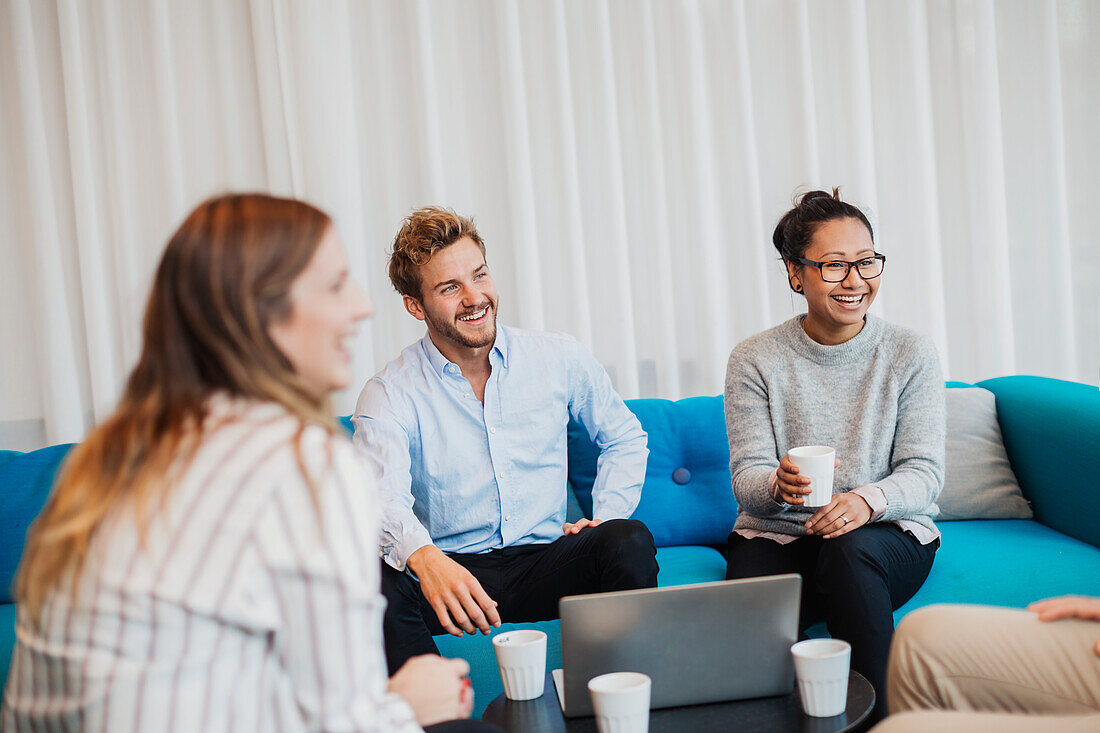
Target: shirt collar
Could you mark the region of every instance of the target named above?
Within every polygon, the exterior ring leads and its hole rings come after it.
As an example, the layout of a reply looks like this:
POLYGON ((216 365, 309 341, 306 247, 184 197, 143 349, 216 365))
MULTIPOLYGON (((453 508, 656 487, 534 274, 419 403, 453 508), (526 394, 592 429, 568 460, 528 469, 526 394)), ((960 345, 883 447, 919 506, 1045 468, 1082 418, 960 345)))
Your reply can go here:
MULTIPOLYGON (((422 347, 433 370, 442 378, 447 373, 461 374, 458 366, 446 358, 439 350, 426 332, 421 341, 422 347)), ((496 337, 492 351, 497 353, 503 366, 508 368, 508 338, 506 334, 506 327, 498 324, 496 337)))
POLYGON ((496 337, 493 349, 499 356, 502 364, 506 369, 508 366, 508 341, 507 328, 498 324, 496 337))

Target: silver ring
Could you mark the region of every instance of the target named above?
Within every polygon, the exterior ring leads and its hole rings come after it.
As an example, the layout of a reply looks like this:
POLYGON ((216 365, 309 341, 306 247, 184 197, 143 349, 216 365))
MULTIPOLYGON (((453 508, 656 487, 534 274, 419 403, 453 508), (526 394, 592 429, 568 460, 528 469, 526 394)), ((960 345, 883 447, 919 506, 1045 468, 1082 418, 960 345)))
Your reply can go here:
POLYGON ((845 527, 849 522, 850 520, 844 515, 843 514, 839 517, 844 521, 845 527))

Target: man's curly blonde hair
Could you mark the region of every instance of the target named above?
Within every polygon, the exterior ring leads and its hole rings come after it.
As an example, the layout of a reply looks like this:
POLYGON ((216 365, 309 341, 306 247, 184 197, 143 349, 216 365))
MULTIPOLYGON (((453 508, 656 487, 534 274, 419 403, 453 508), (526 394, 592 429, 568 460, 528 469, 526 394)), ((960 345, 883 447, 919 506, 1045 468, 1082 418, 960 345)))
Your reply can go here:
POLYGON ((484 243, 474 224, 473 220, 459 215, 450 209, 431 206, 415 210, 405 218, 394 240, 388 263, 388 275, 393 286, 398 293, 422 301, 423 296, 419 268, 425 264, 440 250, 465 237, 472 239, 478 245, 484 257, 485 251, 484 243))

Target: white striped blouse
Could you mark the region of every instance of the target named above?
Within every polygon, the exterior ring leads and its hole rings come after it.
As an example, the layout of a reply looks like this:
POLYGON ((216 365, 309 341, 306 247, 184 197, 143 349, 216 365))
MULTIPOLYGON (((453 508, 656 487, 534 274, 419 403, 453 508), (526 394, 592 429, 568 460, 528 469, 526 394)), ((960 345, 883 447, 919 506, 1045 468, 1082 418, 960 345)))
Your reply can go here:
POLYGON ((96 533, 74 603, 65 582, 46 600, 41 631, 28 623, 21 608, 16 627, 17 638, 0 720, 5 733, 52 731, 286 731, 420 731, 407 704, 388 690, 380 624, 385 602, 379 591, 379 515, 373 475, 348 441, 313 426, 302 435, 302 455, 319 491, 320 521, 293 447, 299 423, 278 406, 222 397, 213 398, 208 431, 196 455, 162 502, 151 501, 145 549, 140 548, 132 506, 115 513, 96 533))

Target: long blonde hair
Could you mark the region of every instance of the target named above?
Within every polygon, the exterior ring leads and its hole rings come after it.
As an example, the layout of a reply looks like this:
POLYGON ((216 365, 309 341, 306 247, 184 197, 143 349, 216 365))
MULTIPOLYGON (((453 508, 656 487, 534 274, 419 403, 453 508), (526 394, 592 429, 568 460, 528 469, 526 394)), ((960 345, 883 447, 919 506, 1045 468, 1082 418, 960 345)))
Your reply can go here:
POLYGON ((290 316, 289 286, 305 268, 332 221, 325 213, 304 202, 258 194, 234 194, 213 198, 199 205, 171 237, 157 270, 144 315, 142 352, 115 411, 69 454, 44 510, 30 528, 15 586, 15 597, 36 623, 48 593, 72 570, 74 593, 95 531, 114 508, 127 501, 135 506, 139 537, 144 538, 144 508, 158 491, 170 488, 168 473, 181 457, 191 456, 198 447, 209 396, 218 392, 276 402, 306 425, 318 424, 335 429, 325 396, 311 392, 267 333, 269 325, 290 316))

